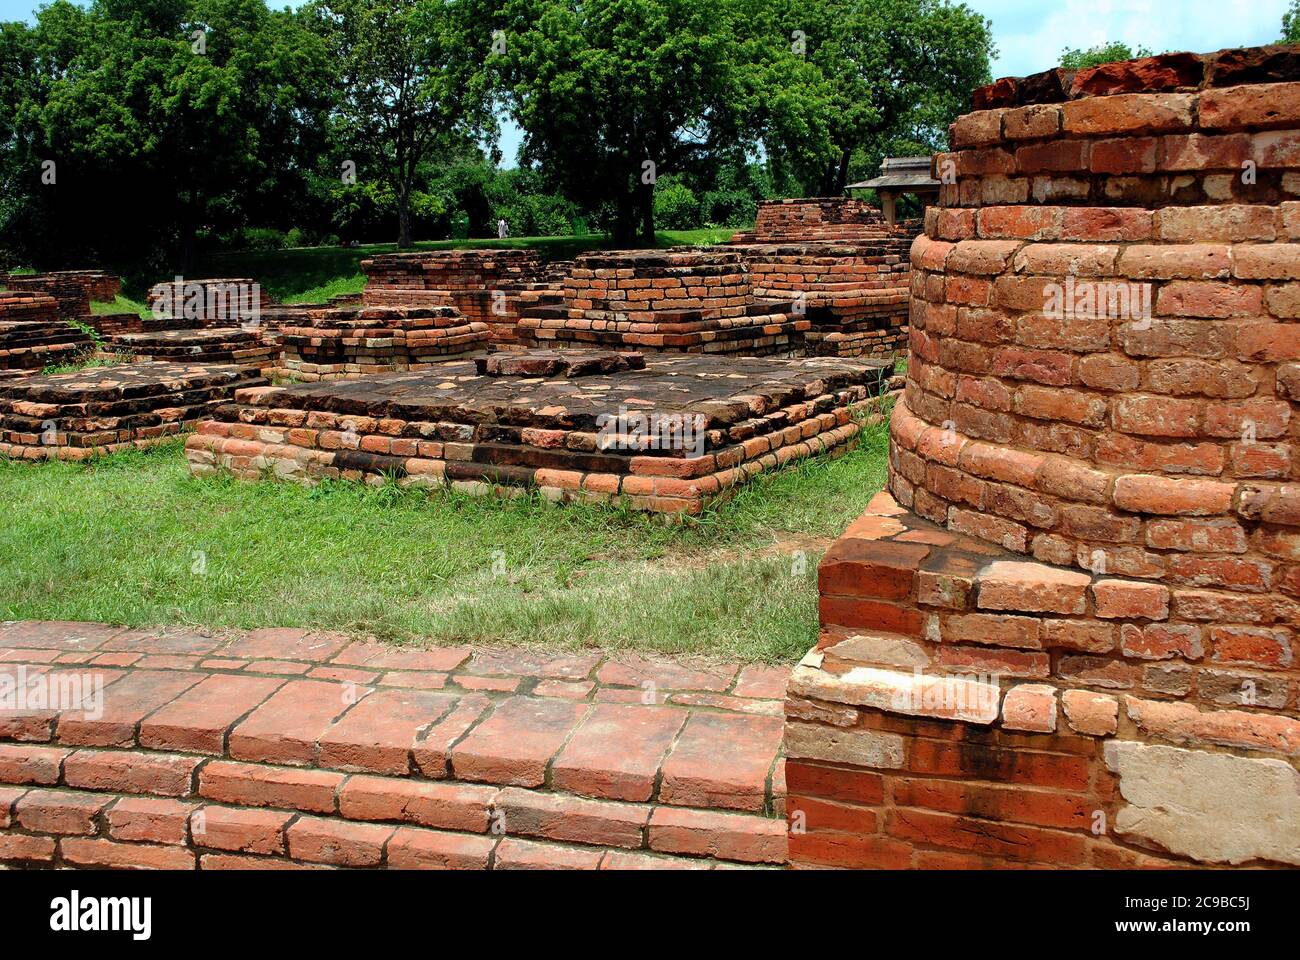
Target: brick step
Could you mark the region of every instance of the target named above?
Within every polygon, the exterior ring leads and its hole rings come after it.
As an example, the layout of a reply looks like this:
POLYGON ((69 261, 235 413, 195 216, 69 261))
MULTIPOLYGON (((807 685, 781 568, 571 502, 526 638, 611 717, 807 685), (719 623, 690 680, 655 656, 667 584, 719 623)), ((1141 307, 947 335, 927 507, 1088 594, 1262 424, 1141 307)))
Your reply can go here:
POLYGON ((0 802, 0 862, 18 865, 184 866, 206 868, 247 865, 658 867, 686 857, 688 866, 783 864, 785 857, 781 700, 788 671, 771 667, 636 656, 456 648, 402 649, 301 630, 262 630, 216 637, 184 630, 131 630, 102 624, 0 623, 0 741, 0 802))
POLYGON ((785 822, 757 815, 664 805, 596 800, 558 792, 227 761, 193 754, 0 744, 0 861, 14 865, 205 869, 321 866, 411 868, 695 868, 778 865, 785 861, 785 822))

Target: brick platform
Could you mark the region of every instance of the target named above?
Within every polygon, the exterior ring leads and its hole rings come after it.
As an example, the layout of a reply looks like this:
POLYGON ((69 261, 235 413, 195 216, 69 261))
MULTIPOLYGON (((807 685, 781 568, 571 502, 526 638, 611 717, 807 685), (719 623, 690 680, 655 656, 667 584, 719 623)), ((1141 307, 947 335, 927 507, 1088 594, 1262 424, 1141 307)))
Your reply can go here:
POLYGON ((633 508, 672 513, 700 511, 706 499, 725 493, 756 474, 811 455, 845 449, 861 428, 854 414, 863 413, 889 382, 889 365, 875 361, 830 359, 780 360, 680 356, 651 358, 642 369, 615 369, 583 361, 601 355, 576 349, 565 368, 552 367, 554 353, 540 353, 545 371, 527 366, 530 354, 509 355, 517 364, 498 367, 492 377, 471 361, 447 361, 424 373, 386 374, 354 380, 242 391, 234 403, 219 407, 186 443, 192 472, 203 475, 221 469, 255 480, 267 469, 302 482, 338 477, 379 482, 392 474, 404 486, 450 486, 466 492, 511 494, 528 487, 553 500, 607 501, 622 498, 633 508))
POLYGON ((54 274, 11 275, 0 278, 11 293, 21 293, 44 294, 54 299, 56 306, 56 315, 63 319, 75 319, 90 314, 90 289, 92 285, 89 281, 77 279, 73 277, 54 274))
POLYGON ((128 355, 139 359, 178 362, 231 364, 269 373, 276 365, 280 349, 266 341, 257 330, 237 327, 206 327, 195 329, 168 329, 116 334, 111 337, 107 346, 109 351, 128 355))
POLYGON ((586 254, 578 258, 563 283, 563 304, 528 309, 518 323, 519 340, 525 345, 546 347, 593 346, 612 349, 672 352, 794 356, 802 354, 809 321, 795 312, 793 303, 755 297, 741 254, 732 250, 679 249, 666 251, 618 251, 586 254))
POLYGON ((49 365, 67 362, 92 349, 93 341, 85 331, 58 318, 58 306, 54 298, 43 293, 15 292, 0 292, 0 369, 38 370, 49 365))
POLYGON ((856 243, 755 244, 735 247, 745 262, 755 297, 795 299, 811 324, 805 335, 808 354, 827 356, 891 356, 906 350, 910 284, 909 239, 892 238, 856 243))
POLYGON ((383 255, 361 262, 367 279, 362 302, 375 306, 453 306, 473 322, 486 324, 492 344, 513 344, 518 340, 516 324, 525 309, 559 301, 559 278, 554 267, 544 266, 535 251, 503 249, 441 251, 383 255))
POLYGON ((147 305, 152 315, 166 317, 183 317, 191 321, 191 327, 240 325, 257 320, 261 311, 274 306, 274 302, 255 280, 250 278, 217 278, 187 279, 157 283, 147 292, 147 305))
POLYGON ((486 349, 489 337, 488 325, 468 319, 452 306, 357 307, 346 306, 321 310, 313 308, 298 318, 281 320, 277 338, 282 351, 278 373, 286 377, 307 382, 352 378, 370 374, 426 369, 454 357, 471 356, 486 349))
POLYGON ((1300 160, 1283 149, 1300 120, 1300 81, 1300 69, 1300 48, 1169 55, 1081 72, 1000 82, 978 94, 977 103, 1000 105, 958 119, 951 132, 955 152, 935 158, 940 173, 956 170, 912 249, 912 313, 906 393, 891 418, 890 490, 828 554, 821 571, 822 643, 796 674, 787 708, 792 811, 807 799, 809 832, 791 843, 793 862, 879 866, 1300 866, 1300 667, 1300 474, 1295 286, 1294 173, 1300 160), (1258 179, 1242 176, 1246 158, 1258 161, 1258 179))
POLYGON ((35 375, 0 382, 0 454, 19 459, 81 459, 130 447, 144 447, 180 433, 232 397, 236 389, 267 383, 247 368, 212 364, 191 365, 151 361, 51 375, 35 375))
POLYGON ((0 786, 0 861, 11 866, 203 869, 312 867, 642 869, 774 866, 786 859, 780 705, 788 669, 727 663, 464 647, 413 649, 350 641, 338 635, 281 629, 211 635, 176 629, 133 630, 96 624, 0 623, 0 674, 10 690, 50 688, 54 676, 70 691, 74 675, 103 683, 98 710, 0 710, 0 786))
POLYGON ((730 242, 739 244, 821 241, 857 241, 882 239, 890 236, 891 230, 882 213, 863 200, 849 197, 827 197, 759 201, 754 231, 737 233, 730 242))

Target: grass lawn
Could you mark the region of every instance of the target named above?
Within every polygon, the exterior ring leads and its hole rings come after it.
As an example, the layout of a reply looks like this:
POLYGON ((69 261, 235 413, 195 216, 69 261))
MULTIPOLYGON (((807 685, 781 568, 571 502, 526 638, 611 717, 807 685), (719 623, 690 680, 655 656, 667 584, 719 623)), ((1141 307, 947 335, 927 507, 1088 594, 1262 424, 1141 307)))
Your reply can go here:
POLYGON ((816 638, 816 565, 821 553, 884 484, 888 428, 868 426, 857 449, 837 459, 817 458, 790 470, 760 477, 733 498, 687 523, 673 526, 634 512, 582 505, 552 506, 536 499, 506 500, 335 483, 312 488, 270 480, 254 484, 188 476, 179 441, 142 453, 119 454, 90 465, 0 463, 0 619, 96 620, 132 625, 287 626, 342 630, 396 641, 497 642, 564 648, 641 649, 792 663, 816 638))
MULTIPOLYGON (((196 277, 247 277, 258 281, 271 296, 285 303, 322 301, 337 294, 360 292, 365 284, 360 268, 360 261, 376 254, 396 252, 395 244, 372 244, 354 248, 336 247, 299 248, 269 251, 246 251, 215 254, 200 262, 192 273, 196 277)), ((505 240, 489 239, 416 242, 415 250, 428 250, 463 248, 496 248, 503 247, 536 249, 547 260, 570 259, 583 251, 613 246, 607 236, 599 233, 578 237, 513 237, 505 240)), ((692 230, 666 231, 657 234, 657 246, 723 243, 736 233, 736 228, 701 228, 692 230)))

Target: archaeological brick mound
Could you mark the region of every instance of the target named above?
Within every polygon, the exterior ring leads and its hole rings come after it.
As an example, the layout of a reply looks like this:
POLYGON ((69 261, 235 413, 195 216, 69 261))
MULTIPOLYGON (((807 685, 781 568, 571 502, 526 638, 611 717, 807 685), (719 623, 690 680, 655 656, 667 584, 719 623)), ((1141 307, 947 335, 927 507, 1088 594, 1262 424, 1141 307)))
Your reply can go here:
POLYGON ((417 370, 452 357, 472 354, 487 347, 490 327, 481 321, 471 321, 452 306, 427 306, 375 307, 346 306, 307 310, 305 314, 284 321, 277 332, 282 352, 280 374, 293 379, 308 382, 348 378, 386 372, 417 370))
POLYGON ((756 356, 796 356, 804 353, 804 335, 811 325, 788 298, 775 300, 755 295, 744 259, 738 251, 722 248, 700 250, 685 248, 662 251, 610 251, 580 255, 563 280, 560 303, 527 309, 518 324, 519 341, 529 347, 581 346, 662 352, 717 353, 756 356))
POLYGON ((0 371, 38 370, 46 366, 66 362, 93 348, 93 341, 85 331, 58 318, 58 302, 49 294, 0 290, 0 371))
POLYGON ((60 459, 79 460, 124 449, 145 447, 181 433, 222 403, 230 400, 238 388, 264 385, 268 382, 246 367, 217 364, 187 364, 151 361, 100 368, 91 367, 75 372, 0 380, 0 455, 27 460, 60 459))
POLYGON ((754 231, 737 233, 731 243, 779 243, 819 241, 855 241, 885 238, 891 234, 891 228, 880 211, 861 199, 845 197, 827 197, 760 201, 754 231))
POLYGON ((11 275, 0 277, 0 284, 15 292, 43 293, 56 299, 58 317, 75 320, 90 315, 90 302, 113 302, 121 291, 121 278, 101 270, 64 270, 41 274, 11 275))
POLYGON ((514 344, 517 339, 516 325, 522 312, 531 306, 558 301, 560 272, 542 262, 536 251, 504 249, 438 251, 382 255, 361 262, 367 280, 362 301, 369 306, 453 306, 471 321, 486 324, 492 344, 514 344))
POLYGON ((908 385, 892 416, 889 491, 828 553, 821 570, 822 641, 796 674, 788 707, 790 809, 805 808, 809 831, 792 841, 792 861, 885 866, 1300 864, 1296 622, 1300 622, 1300 458, 1300 49, 1266 48, 1200 56, 1180 54, 996 83, 976 94, 977 110, 952 125, 952 151, 934 158, 943 193, 913 248, 908 385))
POLYGON ((400 486, 449 487, 466 493, 514 495, 531 488, 550 501, 623 502, 634 509, 671 513, 698 513, 708 498, 727 493, 753 476, 817 454, 842 452, 860 431, 860 419, 888 384, 889 366, 877 361, 821 358, 780 361, 686 355, 643 357, 636 353, 570 349, 444 360, 430 370, 240 391, 233 402, 219 406, 186 443, 191 472, 200 475, 223 470, 251 480, 272 469, 278 477, 312 483, 324 478, 383 482, 392 476, 400 486))

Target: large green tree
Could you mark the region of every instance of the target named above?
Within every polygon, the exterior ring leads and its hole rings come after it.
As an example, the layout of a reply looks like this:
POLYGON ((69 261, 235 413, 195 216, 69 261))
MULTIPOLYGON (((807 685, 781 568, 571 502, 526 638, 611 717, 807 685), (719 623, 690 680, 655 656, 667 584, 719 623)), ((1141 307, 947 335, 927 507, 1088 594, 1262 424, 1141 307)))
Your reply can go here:
POLYGON ((77 255, 112 262, 149 251, 185 269, 193 262, 197 235, 244 223, 248 213, 300 191, 305 172, 321 149, 320 138, 332 88, 325 48, 292 11, 269 11, 262 0, 96 0, 86 10, 60 0, 40 10, 29 33, 6 27, 4 46, 15 52, 23 75, 14 103, 17 130, 9 142, 8 169, 24 199, 16 221, 38 229, 17 241, 34 262, 56 262, 77 255))
POLYGON ((412 245, 412 220, 421 165, 442 156, 459 156, 468 145, 490 136, 496 128, 483 64, 491 38, 476 20, 473 8, 462 0, 315 0, 308 9, 319 33, 326 39, 338 74, 339 105, 337 115, 339 136, 355 148, 351 161, 358 176, 378 176, 394 191, 398 216, 398 246, 412 245))
POLYGON ((805 190, 826 196, 843 192, 856 156, 875 161, 900 145, 913 150, 939 149, 951 120, 969 108, 971 90, 990 81, 990 61, 994 51, 990 22, 964 4, 942 0, 785 0, 780 19, 786 31, 799 41, 804 55, 819 72, 811 89, 800 76, 793 103, 810 99, 824 110, 824 135, 816 128, 794 136, 779 117, 767 142, 770 155, 787 164, 805 190))
POLYGON ((753 140, 761 98, 786 45, 775 31, 759 34, 753 17, 763 5, 751 0, 506 0, 499 6, 489 3, 483 21, 499 32, 488 62, 501 82, 509 108, 524 131, 523 157, 543 171, 549 183, 588 209, 604 211, 617 242, 653 242, 655 230, 653 192, 659 174, 676 173, 742 153, 753 140))

